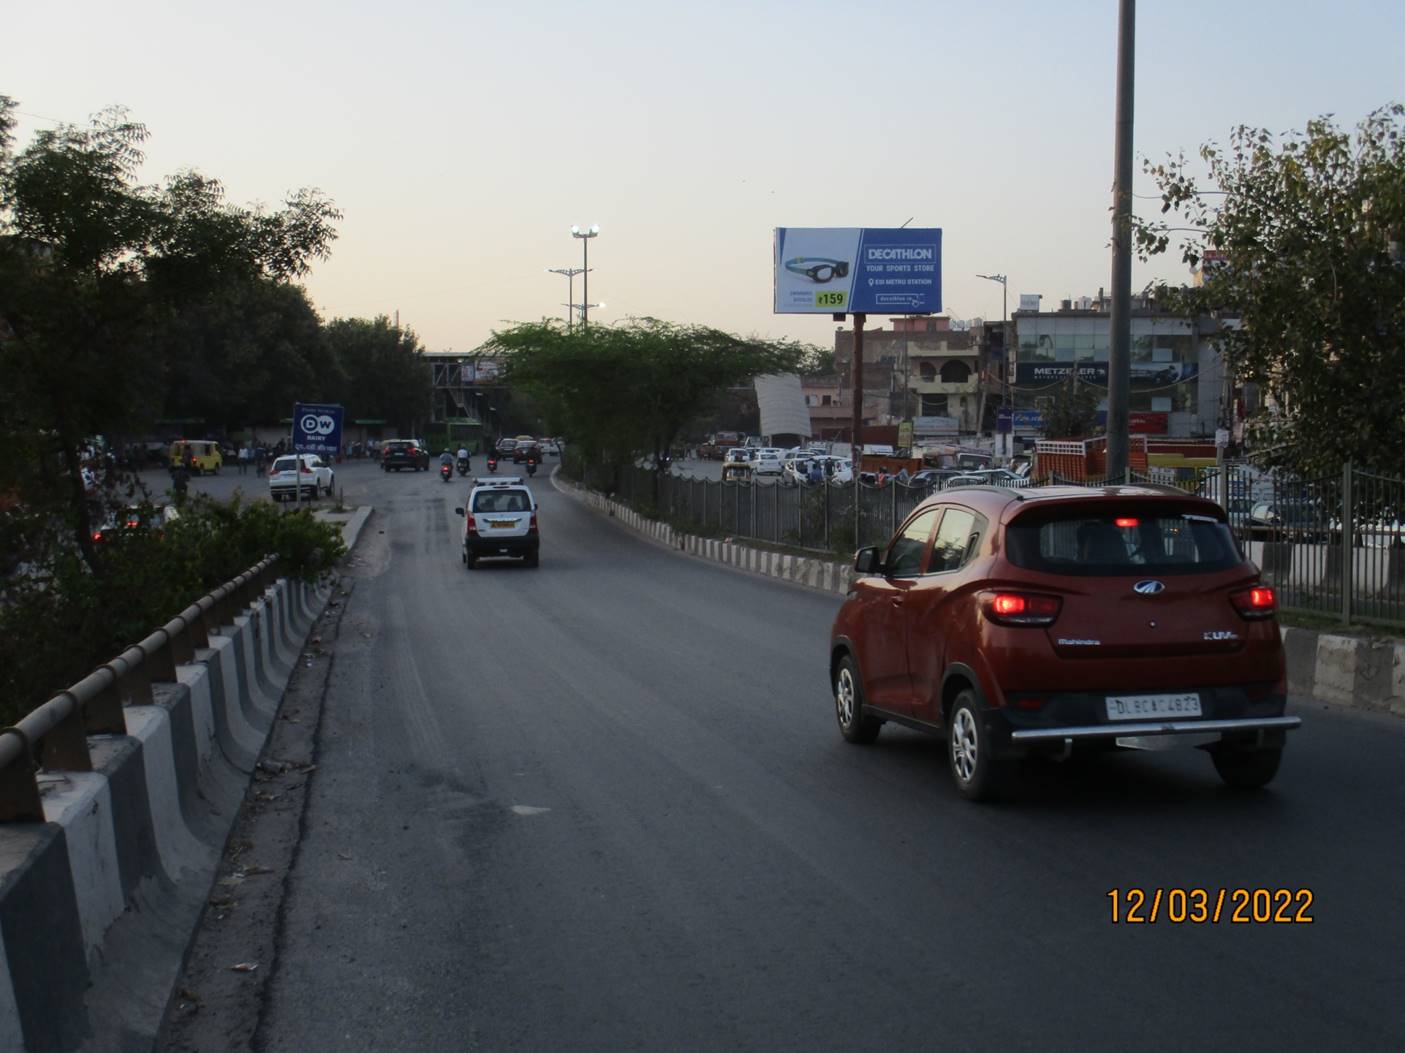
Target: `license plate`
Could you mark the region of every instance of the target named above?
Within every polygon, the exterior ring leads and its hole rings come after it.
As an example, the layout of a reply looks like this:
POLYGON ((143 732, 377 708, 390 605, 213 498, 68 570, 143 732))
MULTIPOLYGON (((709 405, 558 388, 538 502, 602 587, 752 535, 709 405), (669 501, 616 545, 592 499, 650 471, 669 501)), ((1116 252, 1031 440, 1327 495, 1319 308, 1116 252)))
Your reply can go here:
POLYGON ((493 521, 489 521, 490 528, 495 529, 510 529, 516 526, 515 521, 493 521))
POLYGON ((1198 717, 1202 715, 1200 697, 1196 691, 1187 693, 1122 696, 1108 696, 1106 700, 1106 711, 1108 720, 1126 720, 1165 717, 1198 717))

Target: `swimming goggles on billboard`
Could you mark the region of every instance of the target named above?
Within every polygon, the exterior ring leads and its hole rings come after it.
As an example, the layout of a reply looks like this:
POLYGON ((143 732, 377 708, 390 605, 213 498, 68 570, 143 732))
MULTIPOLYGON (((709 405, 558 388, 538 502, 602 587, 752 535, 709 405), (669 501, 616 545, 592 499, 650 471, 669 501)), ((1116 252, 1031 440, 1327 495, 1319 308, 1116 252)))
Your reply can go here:
POLYGON ((849 272, 849 262, 834 259, 811 257, 798 257, 785 262, 784 267, 793 273, 807 277, 817 283, 826 283, 837 278, 845 278, 849 272))

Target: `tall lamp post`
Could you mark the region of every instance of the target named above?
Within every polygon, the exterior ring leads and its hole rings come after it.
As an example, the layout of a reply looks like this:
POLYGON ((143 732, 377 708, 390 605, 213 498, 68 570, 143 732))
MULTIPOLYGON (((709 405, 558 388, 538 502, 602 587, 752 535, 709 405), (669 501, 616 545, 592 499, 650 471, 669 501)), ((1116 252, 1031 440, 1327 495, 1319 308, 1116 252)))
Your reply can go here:
POLYGON ((550 268, 545 272, 563 275, 568 278, 568 301, 566 305, 568 309, 567 315, 568 331, 572 328, 572 308, 574 307, 573 280, 576 275, 584 273, 584 268, 550 268))
POLYGON ((605 309, 607 305, 604 301, 596 303, 584 303, 571 305, 580 311, 582 316, 583 322, 588 309, 593 308, 605 309))
POLYGON ((582 240, 583 248, 583 268, 584 276, 582 322, 583 328, 588 328, 588 310, 589 306, 588 283, 588 248, 589 240, 599 235, 599 226, 594 224, 584 231, 579 226, 572 226, 571 231, 573 237, 582 240))

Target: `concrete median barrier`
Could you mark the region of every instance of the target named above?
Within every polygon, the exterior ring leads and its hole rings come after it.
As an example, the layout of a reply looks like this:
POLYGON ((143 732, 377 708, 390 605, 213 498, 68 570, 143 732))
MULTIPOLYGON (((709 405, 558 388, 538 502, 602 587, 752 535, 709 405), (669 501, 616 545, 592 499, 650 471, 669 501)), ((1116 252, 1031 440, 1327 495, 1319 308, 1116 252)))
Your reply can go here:
MULTIPOLYGON (((120 708, 125 734, 90 734, 77 740, 84 759, 36 775, 42 817, 0 822, 0 1050, 33 1052, 148 1048, 153 1042, 228 838, 306 637, 329 600, 331 591, 281 579, 261 591, 248 589, 241 608, 220 599, 204 608, 206 624, 223 623, 198 637, 183 661, 168 658, 163 680, 158 663, 142 675, 151 693, 120 708)), ((360 515, 346 540, 350 549, 367 516, 360 515)))

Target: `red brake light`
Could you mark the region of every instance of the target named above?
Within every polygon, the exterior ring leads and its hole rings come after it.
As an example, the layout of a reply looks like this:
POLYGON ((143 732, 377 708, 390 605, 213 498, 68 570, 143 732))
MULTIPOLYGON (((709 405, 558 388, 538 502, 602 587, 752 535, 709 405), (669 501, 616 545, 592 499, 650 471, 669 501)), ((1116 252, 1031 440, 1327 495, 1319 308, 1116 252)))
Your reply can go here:
POLYGON ((1276 598, 1273 590, 1270 586, 1259 585, 1246 590, 1231 594, 1230 600, 1240 615, 1247 619, 1259 619, 1271 617, 1276 614, 1276 598))
POLYGON ((529 532, 538 532, 538 524, 536 511, 531 514, 529 525, 529 532))
POLYGON ((477 533, 476 519, 472 513, 466 513, 466 528, 469 533, 477 533))
POLYGON ((101 541, 103 536, 102 531, 94 531, 92 535, 92 540, 95 542, 101 541))
POLYGON ((1131 528, 1139 526, 1139 519, 1132 517, 1119 517, 1114 520, 1115 526, 1119 528, 1131 528))
POLYGON ((988 594, 984 606, 985 615, 992 621, 998 624, 1014 626, 1046 626, 1052 624, 1061 610, 1061 599, 1057 596, 1029 593, 1000 592, 988 594))

